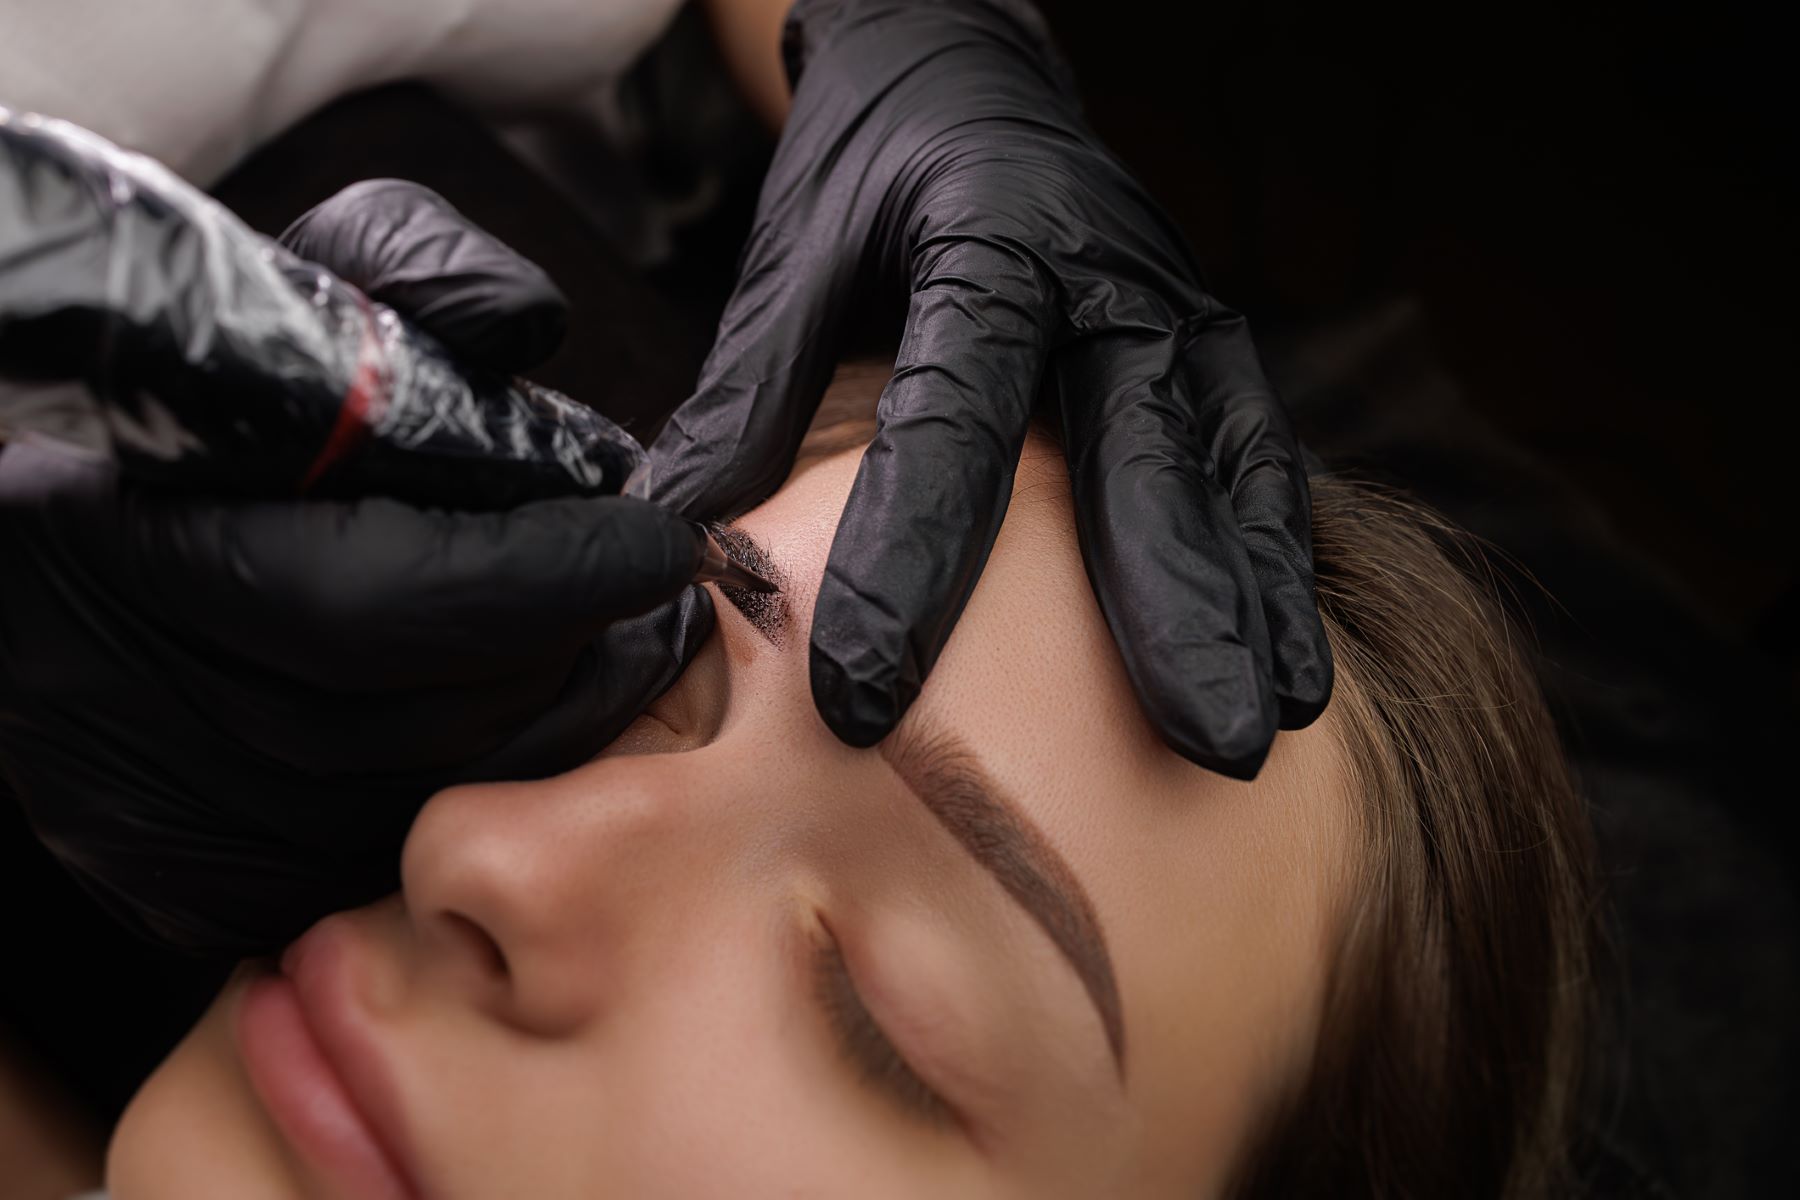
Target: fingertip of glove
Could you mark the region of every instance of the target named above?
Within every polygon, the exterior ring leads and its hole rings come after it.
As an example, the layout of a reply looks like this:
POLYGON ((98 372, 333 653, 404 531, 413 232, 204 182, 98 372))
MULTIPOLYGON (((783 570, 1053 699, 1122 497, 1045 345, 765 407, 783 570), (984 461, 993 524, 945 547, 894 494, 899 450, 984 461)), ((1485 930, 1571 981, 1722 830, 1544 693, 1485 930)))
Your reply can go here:
POLYGON ((1204 767, 1216 773, 1240 782, 1249 783, 1255 780, 1268 756, 1269 748, 1265 747, 1259 752, 1242 758, 1221 758, 1206 760, 1196 760, 1204 767))
POLYGON ((1216 729, 1199 730, 1163 725, 1162 730, 1165 741, 1181 756, 1211 771, 1242 782, 1253 781, 1266 761, 1272 745, 1275 730, 1271 728, 1264 732, 1245 721, 1242 734, 1221 737, 1216 729))
POLYGON ((537 278, 519 277, 506 281, 506 286, 485 297, 471 299, 470 311, 438 317, 432 330, 464 358, 498 371, 519 372, 537 366, 553 355, 567 333, 568 317, 567 300, 549 277, 540 273, 537 278))
POLYGON ((1254 779, 1267 757, 1278 727, 1278 704, 1269 683, 1247 647, 1214 644, 1199 655, 1160 654, 1156 660, 1165 667, 1141 694, 1154 722, 1166 743, 1181 756, 1217 773, 1243 781, 1254 779))
POLYGON ((1305 728, 1315 722, 1326 710, 1334 688, 1334 665, 1327 646, 1323 657, 1311 657, 1304 666, 1295 671, 1289 685, 1279 690, 1280 728, 1290 730, 1305 728))
POLYGON ((282 232, 278 240, 295 254, 323 265, 376 300, 389 305, 445 343, 459 357, 492 370, 518 373, 542 362, 555 352, 567 331, 568 301, 546 271, 468 218, 435 191, 407 180, 384 178, 355 182, 307 212, 282 232))
POLYGON ((809 658, 811 688, 816 708, 827 726, 845 744, 861 749, 874 746, 890 733, 910 705, 911 697, 903 697, 892 688, 847 669, 815 641, 811 647, 809 658))
POLYGON ((1290 567, 1284 586, 1265 583, 1266 612, 1273 660, 1274 685, 1280 709, 1280 728, 1297 729, 1311 724, 1324 712, 1334 687, 1334 662, 1331 644, 1319 609, 1310 563, 1293 564, 1284 559, 1276 559, 1290 567))
POLYGON ((677 597, 671 620, 674 627, 671 643, 673 656, 685 667, 695 657, 710 635, 716 622, 716 614, 710 595, 705 588, 692 584, 677 597))
POLYGON ((384 206, 381 215, 384 222, 395 222, 394 211, 398 209, 410 211, 424 204, 449 207, 441 196, 420 184, 396 178, 379 177, 360 180, 348 185, 306 211, 288 225, 276 238, 280 244, 302 257, 320 261, 338 271, 328 258, 341 249, 336 239, 358 233, 369 225, 370 207, 378 203, 384 206))

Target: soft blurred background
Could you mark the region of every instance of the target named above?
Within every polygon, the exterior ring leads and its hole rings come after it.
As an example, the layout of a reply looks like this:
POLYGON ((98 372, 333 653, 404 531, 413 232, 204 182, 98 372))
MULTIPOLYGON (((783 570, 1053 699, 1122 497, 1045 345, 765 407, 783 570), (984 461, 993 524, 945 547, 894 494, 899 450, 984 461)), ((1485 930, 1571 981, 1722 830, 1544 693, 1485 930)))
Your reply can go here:
MULTIPOLYGON (((1407 483, 1499 546, 1541 648, 1549 687, 1595 807, 1617 919, 1618 1029, 1592 1126, 1594 1194, 1695 1197, 1800 1194, 1789 1134, 1800 1111, 1800 957, 1790 745, 1800 673, 1800 499, 1791 465, 1800 441, 1793 373, 1800 238, 1790 50, 1764 11, 1727 5, 1526 10, 1518 6, 1325 6, 1040 0, 1075 70, 1093 123, 1187 231, 1219 297, 1246 312, 1308 439, 1328 460, 1407 483)), ((393 88, 341 101, 259 152, 214 189, 222 200, 269 234, 345 184, 379 174, 423 181, 551 271, 575 305, 569 342, 539 377, 650 434, 691 384, 723 301, 770 142, 724 84, 697 14, 687 13, 603 113, 534 115, 496 127, 421 88, 393 88)), ((105 1123, 209 996, 220 968, 177 960, 113 932, 6 812, 0 865, 13 895, 0 1022, 105 1123)))

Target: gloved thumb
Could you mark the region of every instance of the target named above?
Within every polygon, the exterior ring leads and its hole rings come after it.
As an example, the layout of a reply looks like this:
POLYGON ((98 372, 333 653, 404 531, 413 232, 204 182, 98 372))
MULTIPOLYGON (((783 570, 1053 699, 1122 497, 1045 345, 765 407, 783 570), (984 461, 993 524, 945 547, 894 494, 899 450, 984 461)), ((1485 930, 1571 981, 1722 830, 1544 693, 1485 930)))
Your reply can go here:
POLYGON ((623 497, 565 498, 532 502, 499 513, 419 509, 377 497, 339 503, 209 505, 136 496, 128 528, 146 584, 135 593, 157 604, 171 623, 191 622, 197 635, 227 646, 234 655, 320 687, 377 689, 450 685, 503 676, 535 663, 560 661, 610 624, 663 604, 688 587, 700 559, 695 526, 648 503, 623 497))
POLYGON ((425 688, 499 678, 548 662, 562 662, 611 623, 653 609, 686 589, 699 562, 700 546, 693 525, 649 503, 622 497, 558 498, 485 513, 414 507, 383 497, 295 502, 215 499, 132 485, 109 463, 46 443, 19 443, 0 458, 0 521, 20 562, 63 573, 46 594, 104 596, 127 626, 169 629, 180 645, 209 644, 222 661, 255 663, 284 678, 339 693, 425 688))
POLYGON ((418 184, 396 179, 374 179, 351 185, 301 216, 280 235, 281 243, 302 258, 320 264, 430 332, 467 362, 510 373, 522 372, 547 358, 559 345, 567 326, 567 300, 545 272, 459 212, 440 195, 418 184))

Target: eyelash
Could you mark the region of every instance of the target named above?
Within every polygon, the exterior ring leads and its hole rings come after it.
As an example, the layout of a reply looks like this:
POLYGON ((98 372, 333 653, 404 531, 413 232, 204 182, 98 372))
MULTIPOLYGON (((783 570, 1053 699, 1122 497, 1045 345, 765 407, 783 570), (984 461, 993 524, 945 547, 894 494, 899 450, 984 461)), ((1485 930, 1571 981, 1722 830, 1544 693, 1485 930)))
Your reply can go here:
POLYGON ((836 937, 827 931, 829 940, 816 948, 813 967, 815 987, 840 1048, 863 1082, 897 1102, 907 1113, 934 1127, 945 1127, 956 1123, 956 1113, 909 1065, 861 1001, 836 937))

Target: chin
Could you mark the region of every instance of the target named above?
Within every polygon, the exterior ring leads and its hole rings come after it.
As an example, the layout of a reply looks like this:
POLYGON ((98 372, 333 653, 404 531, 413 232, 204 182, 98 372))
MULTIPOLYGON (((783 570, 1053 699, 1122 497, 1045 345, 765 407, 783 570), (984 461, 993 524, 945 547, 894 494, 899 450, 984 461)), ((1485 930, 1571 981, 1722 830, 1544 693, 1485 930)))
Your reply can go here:
POLYGON ((301 1200, 313 1194, 298 1185, 294 1167, 257 1102, 237 1058, 231 1031, 231 1009, 242 990, 241 977, 235 977, 198 1023, 134 1095, 113 1133, 107 1154, 106 1179, 110 1200, 301 1200))

